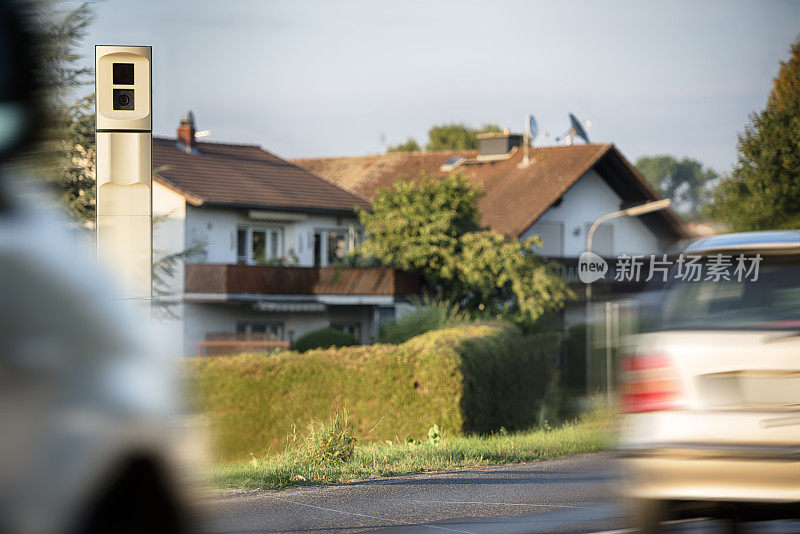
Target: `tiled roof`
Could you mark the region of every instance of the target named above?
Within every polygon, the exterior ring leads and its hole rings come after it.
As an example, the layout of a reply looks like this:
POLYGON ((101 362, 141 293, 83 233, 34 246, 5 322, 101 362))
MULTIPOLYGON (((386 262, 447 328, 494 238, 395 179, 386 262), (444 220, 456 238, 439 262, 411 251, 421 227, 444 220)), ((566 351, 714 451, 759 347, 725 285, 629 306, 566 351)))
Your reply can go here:
MULTIPOLYGON (((480 202, 482 224, 510 237, 518 237, 592 167, 596 169, 626 202, 639 203, 661 197, 612 144, 587 144, 581 145, 530 148, 531 164, 521 167, 524 152, 523 148, 515 148, 506 159, 477 162, 477 151, 396 153, 352 157, 296 159, 290 160, 369 199, 380 189, 390 187, 396 182, 405 179, 418 179, 423 172, 433 176, 445 176, 449 171, 441 171, 442 164, 456 156, 462 156, 466 161, 454 170, 472 176, 482 188, 485 195, 480 202)), ((681 222, 671 210, 654 215, 672 238, 686 235, 681 222)))
POLYGON ((153 138, 153 156, 154 180, 181 194, 191 203, 198 206, 205 205, 349 213, 357 207, 369 209, 369 203, 366 199, 285 160, 255 145, 228 144, 205 142, 197 142, 193 145, 197 150, 191 154, 177 147, 175 139, 153 138))

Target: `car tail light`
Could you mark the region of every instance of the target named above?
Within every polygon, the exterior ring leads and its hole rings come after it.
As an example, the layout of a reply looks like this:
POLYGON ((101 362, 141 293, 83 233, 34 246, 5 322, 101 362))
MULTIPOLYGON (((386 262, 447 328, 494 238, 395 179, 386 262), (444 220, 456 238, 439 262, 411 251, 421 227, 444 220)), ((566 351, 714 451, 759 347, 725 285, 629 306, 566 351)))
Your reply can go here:
POLYGON ((662 354, 647 354, 626 358, 623 363, 624 379, 622 391, 622 411, 629 413, 644 412, 674 409, 680 407, 683 402, 683 394, 678 375, 671 358, 662 354))

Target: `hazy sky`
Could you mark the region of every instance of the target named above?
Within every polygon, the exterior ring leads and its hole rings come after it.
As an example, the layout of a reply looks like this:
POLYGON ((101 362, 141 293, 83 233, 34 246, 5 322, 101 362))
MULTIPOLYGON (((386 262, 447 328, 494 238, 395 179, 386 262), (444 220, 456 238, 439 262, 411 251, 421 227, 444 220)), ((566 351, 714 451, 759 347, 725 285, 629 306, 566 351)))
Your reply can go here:
POLYGON ((736 138, 750 112, 762 108, 773 78, 792 41, 800 34, 800 2, 659 2, 589 2, 347 1, 109 0, 95 4, 96 20, 85 43, 86 61, 91 64, 94 44, 148 44, 153 46, 154 133, 173 136, 180 116, 189 109, 195 112, 198 129, 212 129, 210 140, 258 143, 284 157, 346 155, 384 152, 384 142, 397 143, 412 135, 423 145, 430 125, 447 122, 494 123, 519 131, 528 112, 535 114, 542 130, 556 136, 568 127, 568 111, 593 124, 589 134, 593 141, 616 143, 629 158, 658 153, 692 156, 722 172, 734 163, 736 138))

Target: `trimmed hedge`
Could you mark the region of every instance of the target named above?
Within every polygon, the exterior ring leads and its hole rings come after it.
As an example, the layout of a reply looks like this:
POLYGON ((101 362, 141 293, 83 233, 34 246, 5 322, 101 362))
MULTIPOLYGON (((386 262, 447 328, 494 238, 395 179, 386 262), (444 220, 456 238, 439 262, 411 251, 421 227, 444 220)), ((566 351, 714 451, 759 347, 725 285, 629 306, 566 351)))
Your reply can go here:
POLYGON ((263 355, 249 354, 188 360, 200 408, 209 416, 213 438, 222 461, 235 461, 282 451, 295 423, 303 430, 308 421, 325 419, 338 409, 347 408, 356 434, 363 441, 424 439, 428 428, 435 423, 449 434, 486 433, 505 427, 509 431, 534 426, 539 420, 555 377, 549 361, 557 343, 555 336, 524 337, 514 325, 502 322, 456 327, 429 332, 398 345, 377 345, 263 355))
POLYGON ((323 348, 342 347, 359 345, 358 340, 352 335, 339 329, 331 327, 327 327, 309 332, 301 336, 292 344, 291 349, 300 352, 304 352, 312 349, 323 348))

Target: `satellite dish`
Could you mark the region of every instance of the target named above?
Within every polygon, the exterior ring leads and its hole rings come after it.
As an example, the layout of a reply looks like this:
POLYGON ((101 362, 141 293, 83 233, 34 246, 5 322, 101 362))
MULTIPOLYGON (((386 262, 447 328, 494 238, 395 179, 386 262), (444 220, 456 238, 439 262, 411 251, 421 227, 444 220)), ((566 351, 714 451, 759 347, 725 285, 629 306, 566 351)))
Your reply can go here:
POLYGON ((574 114, 570 113, 569 115, 571 126, 571 136, 576 136, 582 139, 586 144, 590 143, 588 135, 583 125, 577 118, 574 114))
POLYGON ((531 114, 529 114, 526 119, 525 124, 525 132, 531 141, 537 137, 538 133, 538 126, 535 117, 531 114))
POLYGON ((529 155, 529 147, 533 144, 533 140, 538 136, 538 126, 534 116, 532 114, 528 114, 526 118, 524 127, 525 131, 524 150, 524 154, 522 162, 517 166, 520 168, 526 168, 531 162, 529 155))

